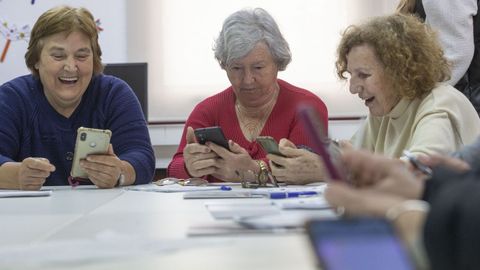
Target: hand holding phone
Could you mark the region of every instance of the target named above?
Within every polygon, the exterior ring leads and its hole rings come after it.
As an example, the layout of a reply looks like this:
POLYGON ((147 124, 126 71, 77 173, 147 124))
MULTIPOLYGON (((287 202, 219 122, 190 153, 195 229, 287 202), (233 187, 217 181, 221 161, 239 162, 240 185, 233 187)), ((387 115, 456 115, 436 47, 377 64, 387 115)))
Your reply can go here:
POLYGON ((222 130, 221 127, 217 126, 212 126, 214 127, 199 128, 195 129, 194 132, 196 138, 199 144, 204 144, 207 142, 212 142, 229 150, 228 140, 226 139, 222 130))
POLYGON ((105 130, 89 128, 81 127, 77 131, 77 135, 71 172, 71 176, 75 178, 79 178, 88 179, 88 174, 79 166, 80 160, 85 159, 88 155, 95 154, 104 154, 108 153, 108 149, 110 142, 111 134, 111 130, 105 130))

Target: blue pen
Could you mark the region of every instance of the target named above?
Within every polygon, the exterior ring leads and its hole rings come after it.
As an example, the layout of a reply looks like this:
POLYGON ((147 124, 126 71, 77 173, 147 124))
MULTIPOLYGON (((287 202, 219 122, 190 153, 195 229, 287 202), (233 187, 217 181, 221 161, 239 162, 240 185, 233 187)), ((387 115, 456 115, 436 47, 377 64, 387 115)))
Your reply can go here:
POLYGON ((233 189, 229 186, 222 185, 221 187, 220 185, 220 190, 227 191, 229 191, 233 189))
POLYGON ((271 199, 277 199, 294 198, 303 197, 314 196, 318 194, 316 191, 302 191, 300 192, 273 192, 269 193, 270 200, 271 199))

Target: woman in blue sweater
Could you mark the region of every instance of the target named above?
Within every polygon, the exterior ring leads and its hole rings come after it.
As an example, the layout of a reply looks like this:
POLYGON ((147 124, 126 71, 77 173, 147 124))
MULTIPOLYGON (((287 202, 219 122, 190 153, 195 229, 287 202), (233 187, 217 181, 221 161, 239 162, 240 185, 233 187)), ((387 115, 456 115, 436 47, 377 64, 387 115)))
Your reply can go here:
POLYGON ((108 129, 112 131, 111 143, 108 153, 103 155, 92 155, 80 163, 92 183, 101 188, 111 188, 115 186, 147 183, 151 181, 154 172, 155 160, 146 124, 139 102, 129 86, 120 79, 102 74, 101 51, 98 42, 98 31, 92 15, 87 9, 62 6, 48 10, 40 16, 32 30, 29 45, 25 57, 26 63, 32 74, 16 78, 0 86, 0 188, 37 190, 43 185, 67 185, 71 169, 77 129, 82 126, 99 129, 108 129))

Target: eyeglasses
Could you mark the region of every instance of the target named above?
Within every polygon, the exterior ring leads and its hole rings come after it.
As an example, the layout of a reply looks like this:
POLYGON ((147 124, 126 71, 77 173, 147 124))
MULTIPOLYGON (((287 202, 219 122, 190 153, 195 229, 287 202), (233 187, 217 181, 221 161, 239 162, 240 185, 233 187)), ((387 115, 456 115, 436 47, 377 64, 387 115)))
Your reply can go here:
POLYGON ((156 181, 154 182, 156 185, 163 186, 176 184, 184 186, 206 186, 210 183, 206 180, 201 178, 195 178, 197 177, 185 179, 180 179, 171 177, 167 177, 156 181))

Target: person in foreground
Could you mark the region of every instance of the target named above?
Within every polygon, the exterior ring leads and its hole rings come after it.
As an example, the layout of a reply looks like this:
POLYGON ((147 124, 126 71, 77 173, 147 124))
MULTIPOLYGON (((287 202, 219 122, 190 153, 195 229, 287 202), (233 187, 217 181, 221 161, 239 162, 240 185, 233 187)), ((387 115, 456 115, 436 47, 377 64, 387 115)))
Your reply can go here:
POLYGON ((420 255, 424 249, 432 269, 480 269, 480 259, 477 254, 480 249, 480 215, 477 210, 480 200, 479 166, 471 167, 465 161, 447 156, 434 155, 420 157, 421 161, 433 168, 433 176, 425 182, 426 177, 407 168, 402 161, 361 151, 348 150, 343 153, 343 160, 353 176, 353 186, 335 181, 330 182, 325 192, 326 199, 334 207, 343 209, 346 216, 361 216, 384 217, 390 220, 415 254, 420 255))
MULTIPOLYGON (((456 151, 466 144, 471 144, 480 132, 480 120, 474 108, 465 96, 450 85, 444 83, 450 76, 449 66, 434 33, 414 16, 397 14, 370 19, 364 24, 351 26, 346 29, 337 50, 338 55, 336 63, 337 74, 342 79, 349 80, 350 92, 364 101, 369 110, 369 115, 367 120, 351 139, 352 144, 375 153, 380 153, 392 158, 400 158, 404 150, 409 150, 414 156, 456 151)), ((292 145, 287 143, 281 144, 280 151, 289 157, 269 156, 270 160, 283 166, 278 168, 272 167, 273 174, 279 178, 288 171, 309 171, 312 179, 315 175, 323 176, 322 167, 312 165, 318 163, 318 158, 299 163, 288 152, 294 152, 292 145), (308 168, 317 167, 316 171, 308 168)), ((290 174, 294 179, 296 174, 290 174)))
POLYGON ((257 136, 271 136, 277 140, 287 138, 295 144, 308 146, 310 141, 304 133, 296 113, 298 105, 305 103, 313 106, 321 117, 322 123, 327 126, 328 116, 325 104, 314 94, 277 78, 278 72, 286 69, 291 59, 289 47, 272 16, 261 8, 239 10, 226 19, 215 45, 214 51, 221 68, 225 70, 231 86, 219 93, 204 100, 195 107, 188 119, 177 151, 168 167, 168 175, 176 178, 205 177, 210 181, 244 181, 260 179, 269 170, 264 152, 256 141, 257 136), (229 150, 212 143, 203 146, 195 141, 194 128, 220 126, 229 142, 229 150))
POLYGON ((0 86, 0 168, 0 188, 36 190, 45 185, 67 185, 71 169, 77 129, 81 126, 100 129, 109 129, 113 132, 108 153, 103 155, 91 155, 80 163, 92 183, 101 188, 111 188, 119 184, 126 185, 148 183, 152 179, 155 161, 146 124, 139 103, 130 87, 122 80, 102 74, 101 51, 98 42, 98 31, 92 14, 86 9, 62 6, 49 9, 39 17, 32 30, 28 49, 25 55, 25 61, 32 74, 16 78, 0 86))

